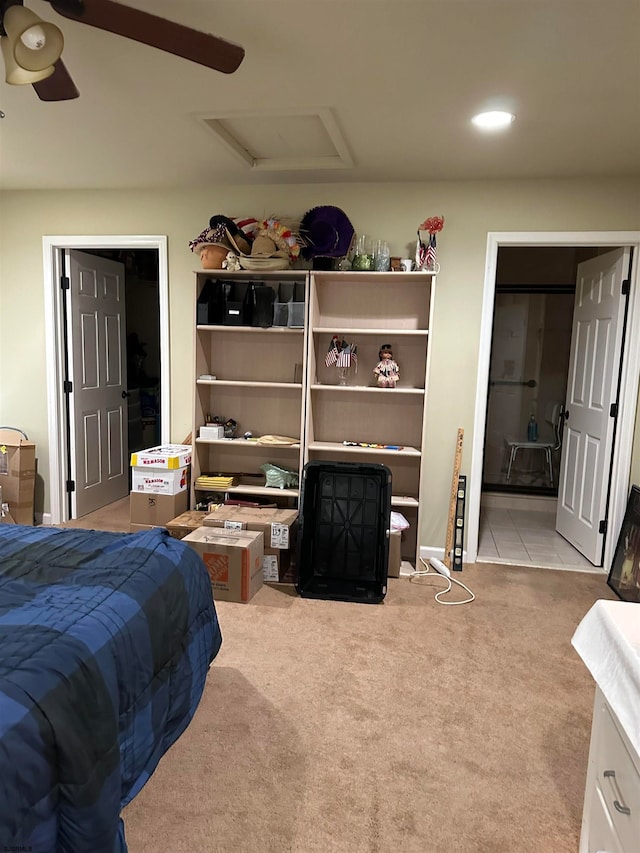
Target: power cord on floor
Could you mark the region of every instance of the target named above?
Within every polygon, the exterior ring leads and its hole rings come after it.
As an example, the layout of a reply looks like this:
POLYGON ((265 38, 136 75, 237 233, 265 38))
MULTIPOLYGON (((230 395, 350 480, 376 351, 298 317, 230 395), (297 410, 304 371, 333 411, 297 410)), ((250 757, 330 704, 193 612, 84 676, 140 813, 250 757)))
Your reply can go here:
MULTIPOLYGON (((440 561, 434 559, 429 563, 420 557, 420 562, 426 567, 425 570, 418 569, 411 573, 410 580, 412 582, 416 579, 428 577, 441 577, 445 579, 448 585, 445 589, 439 591, 434 597, 437 603, 445 605, 457 605, 469 603, 475 600, 475 594, 463 583, 452 577, 448 568, 440 561), (440 597, 450 592, 454 583, 461 587, 468 592, 470 597, 459 601, 442 601, 440 597), (438 566, 431 571, 429 566, 438 566)), ((418 581, 421 585, 425 585, 423 581, 418 581)))

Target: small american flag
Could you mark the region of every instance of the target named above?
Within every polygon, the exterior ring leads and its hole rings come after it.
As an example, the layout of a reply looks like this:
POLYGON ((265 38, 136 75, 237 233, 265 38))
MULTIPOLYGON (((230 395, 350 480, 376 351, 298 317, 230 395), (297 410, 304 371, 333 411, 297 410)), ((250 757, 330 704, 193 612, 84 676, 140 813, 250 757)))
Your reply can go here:
POLYGON ((353 344, 348 344, 343 341, 342 346, 337 358, 336 365, 338 367, 349 367, 354 366, 357 373, 357 345, 353 344))
POLYGON ((436 267, 436 238, 435 234, 430 234, 429 240, 426 252, 424 265, 424 269, 429 270, 434 270, 436 267))
POLYGON ((338 367, 351 367, 351 353, 348 347, 341 350, 337 358, 336 365, 338 367))
POLYGON ((325 357, 325 365, 328 367, 334 364, 338 361, 339 350, 338 343, 338 338, 334 335, 330 343, 329 348, 325 357))

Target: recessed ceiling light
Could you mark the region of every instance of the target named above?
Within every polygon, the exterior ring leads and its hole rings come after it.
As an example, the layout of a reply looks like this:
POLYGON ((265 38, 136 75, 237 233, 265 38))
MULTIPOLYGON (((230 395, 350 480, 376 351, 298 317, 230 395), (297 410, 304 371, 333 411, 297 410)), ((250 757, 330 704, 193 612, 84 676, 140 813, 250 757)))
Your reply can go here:
POLYGON ((504 111, 487 111, 479 114, 473 117, 472 121, 477 127, 488 130, 502 129, 510 125, 516 119, 514 114, 504 111))

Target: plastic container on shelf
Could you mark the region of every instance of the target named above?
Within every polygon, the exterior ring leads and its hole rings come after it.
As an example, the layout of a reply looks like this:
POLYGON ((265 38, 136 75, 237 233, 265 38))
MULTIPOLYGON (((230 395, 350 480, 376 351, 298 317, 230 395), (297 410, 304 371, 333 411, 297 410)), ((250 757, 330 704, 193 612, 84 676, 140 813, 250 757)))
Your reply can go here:
POLYGON ((287 323, 288 327, 297 328, 304 328, 305 302, 289 302, 289 307, 287 323))

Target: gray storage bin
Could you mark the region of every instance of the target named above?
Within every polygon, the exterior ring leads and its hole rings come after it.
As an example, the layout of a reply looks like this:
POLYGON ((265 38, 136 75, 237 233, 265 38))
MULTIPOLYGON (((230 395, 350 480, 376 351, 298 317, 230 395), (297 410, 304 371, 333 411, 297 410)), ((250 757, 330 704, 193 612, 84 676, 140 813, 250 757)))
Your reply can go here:
POLYGON ((305 312, 305 302, 290 302, 289 304, 288 319, 287 324, 289 327, 302 328, 304 327, 305 312))
POLYGON ((273 326, 288 326, 289 314, 289 302, 280 302, 276 300, 274 303, 273 318, 273 326))

